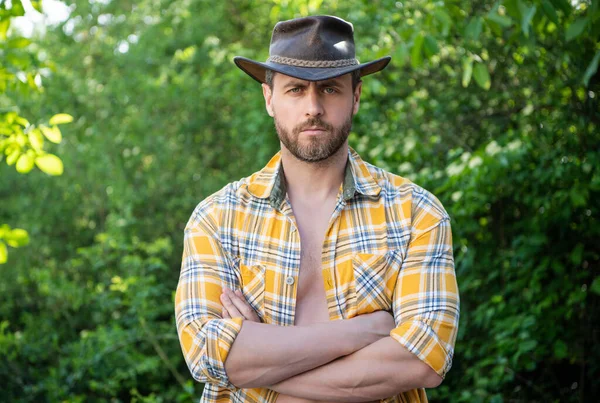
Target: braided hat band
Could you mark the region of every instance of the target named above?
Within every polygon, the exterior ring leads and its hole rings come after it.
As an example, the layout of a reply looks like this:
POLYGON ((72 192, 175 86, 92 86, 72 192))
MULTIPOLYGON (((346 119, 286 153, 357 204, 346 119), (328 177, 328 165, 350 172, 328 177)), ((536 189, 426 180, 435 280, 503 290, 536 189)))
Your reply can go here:
POLYGON ((275 56, 270 56, 267 60, 267 62, 270 62, 287 65, 300 67, 321 68, 330 68, 345 67, 350 66, 359 65, 359 61, 356 59, 325 60, 304 60, 274 55, 275 56))

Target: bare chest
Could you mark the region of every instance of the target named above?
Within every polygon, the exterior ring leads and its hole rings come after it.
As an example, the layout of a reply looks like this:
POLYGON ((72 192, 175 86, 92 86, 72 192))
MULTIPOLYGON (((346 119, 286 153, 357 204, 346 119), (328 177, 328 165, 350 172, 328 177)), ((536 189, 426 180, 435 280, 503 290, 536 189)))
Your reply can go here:
POLYGON ((325 206, 305 211, 298 209, 295 213, 296 221, 301 239, 301 259, 297 290, 295 321, 295 325, 303 325, 320 322, 324 322, 329 320, 328 308, 322 272, 322 248, 332 211, 334 206, 325 206))

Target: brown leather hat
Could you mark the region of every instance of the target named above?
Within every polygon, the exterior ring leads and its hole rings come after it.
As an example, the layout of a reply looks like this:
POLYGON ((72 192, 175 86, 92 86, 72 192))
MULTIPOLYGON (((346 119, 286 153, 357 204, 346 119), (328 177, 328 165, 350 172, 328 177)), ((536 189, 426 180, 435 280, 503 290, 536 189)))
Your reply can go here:
POLYGON ((360 64, 356 58, 352 24, 337 17, 329 16, 311 16, 278 22, 275 26, 272 35, 268 60, 263 63, 239 56, 234 57, 235 64, 246 73, 261 83, 265 83, 265 71, 269 69, 290 76, 310 81, 318 81, 337 77, 359 69, 362 77, 379 71, 386 67, 390 60, 389 56, 371 62, 360 64))

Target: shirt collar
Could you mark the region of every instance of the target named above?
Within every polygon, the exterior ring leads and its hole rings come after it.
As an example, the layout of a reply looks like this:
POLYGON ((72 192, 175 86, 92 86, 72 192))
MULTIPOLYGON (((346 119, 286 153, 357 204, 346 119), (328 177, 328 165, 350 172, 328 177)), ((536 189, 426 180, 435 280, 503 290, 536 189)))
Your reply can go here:
MULTIPOLYGON (((271 205, 277 210, 285 198, 286 194, 286 187, 281 164, 281 154, 279 151, 267 164, 264 168, 251 176, 248 181, 248 191, 254 196, 258 198, 268 198, 271 205)), ((356 151, 349 147, 348 158, 348 162, 346 166, 344 181, 342 187, 344 201, 354 197, 356 192, 368 196, 379 196, 381 189, 365 162, 360 157, 356 151)))

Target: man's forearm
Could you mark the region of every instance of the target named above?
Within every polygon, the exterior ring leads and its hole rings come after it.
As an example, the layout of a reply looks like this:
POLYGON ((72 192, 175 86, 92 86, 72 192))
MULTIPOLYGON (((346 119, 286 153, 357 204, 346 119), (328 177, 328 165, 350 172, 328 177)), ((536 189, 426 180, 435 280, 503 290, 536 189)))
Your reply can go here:
POLYGON ((306 399, 348 402, 361 402, 386 398, 393 396, 408 390, 424 387, 436 387, 441 382, 441 378, 428 366, 390 337, 386 337, 360 350, 315 369, 303 373, 268 387, 280 393, 306 399))
POLYGON ((385 336, 385 327, 379 326, 379 330, 368 327, 374 322, 365 316, 351 319, 321 323, 305 326, 282 327, 273 325, 244 321, 242 328, 237 336, 225 363, 225 368, 231 382, 237 387, 250 388, 274 384, 304 372, 321 366, 338 358, 352 353, 385 336))

